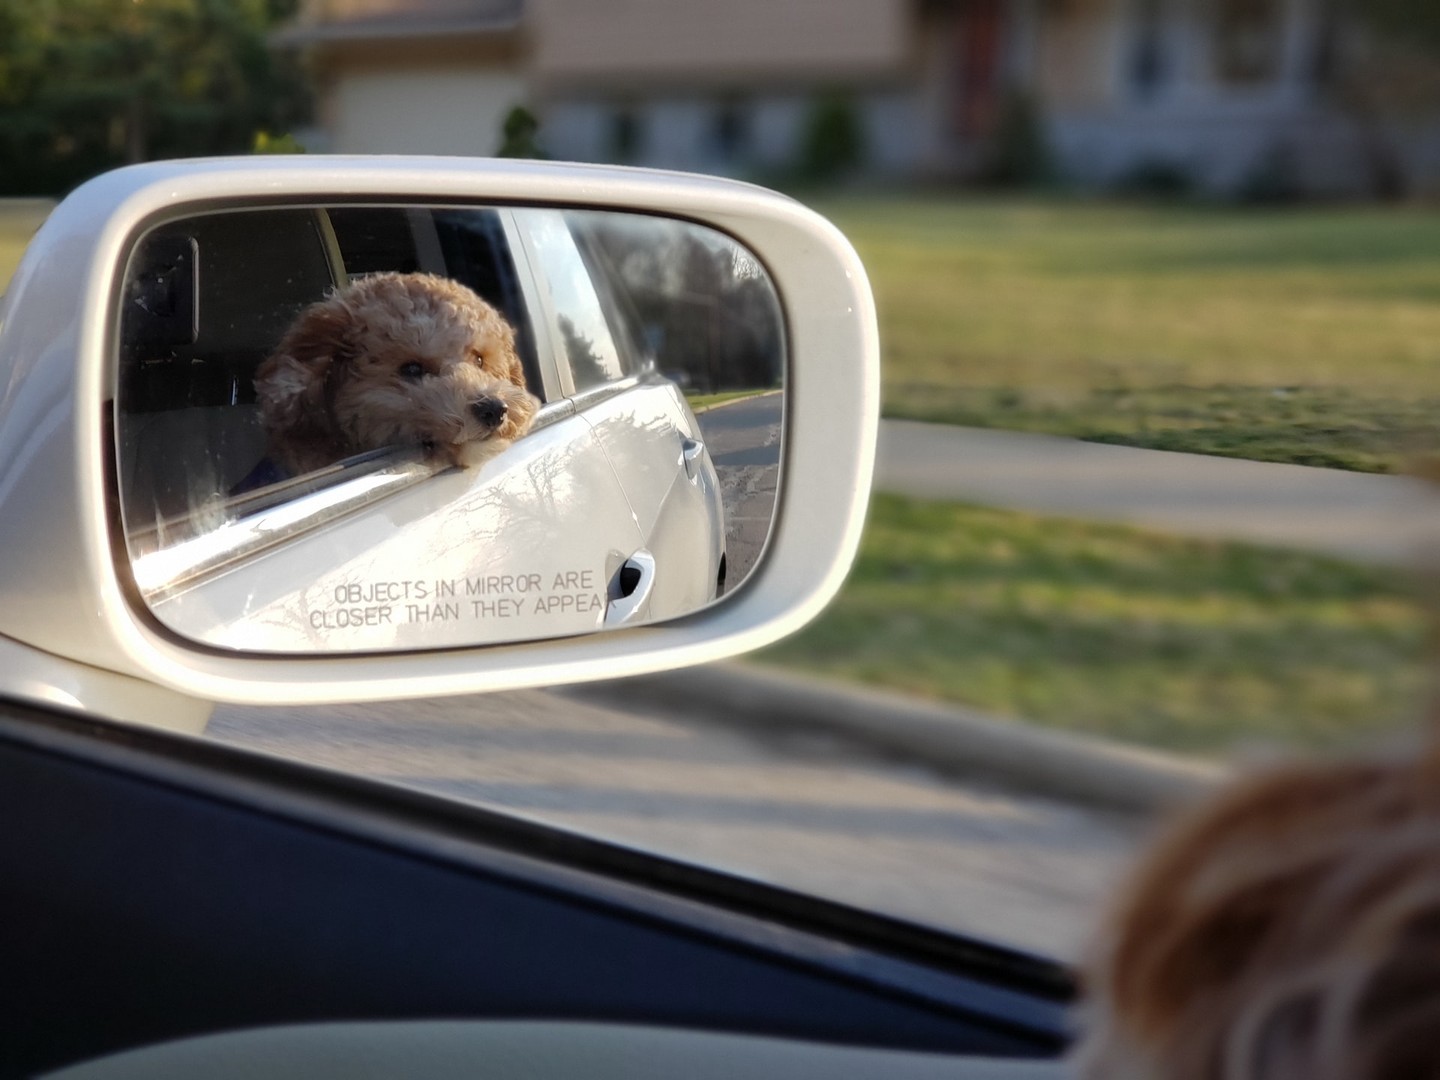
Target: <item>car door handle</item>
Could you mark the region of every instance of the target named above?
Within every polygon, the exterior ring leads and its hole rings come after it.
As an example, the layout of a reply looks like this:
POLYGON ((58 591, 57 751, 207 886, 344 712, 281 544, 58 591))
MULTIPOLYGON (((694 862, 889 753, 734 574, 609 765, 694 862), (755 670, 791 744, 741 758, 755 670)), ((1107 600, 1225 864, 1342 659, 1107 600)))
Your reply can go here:
POLYGON ((648 611, 648 603, 655 579, 656 564, 653 555, 647 550, 642 549, 634 553, 623 563, 612 582, 612 595, 602 625, 609 627, 624 625, 635 620, 639 616, 648 611))
POLYGON ((682 436, 681 441, 682 455, 688 479, 695 480, 699 471, 701 459, 705 452, 705 445, 702 441, 682 436))

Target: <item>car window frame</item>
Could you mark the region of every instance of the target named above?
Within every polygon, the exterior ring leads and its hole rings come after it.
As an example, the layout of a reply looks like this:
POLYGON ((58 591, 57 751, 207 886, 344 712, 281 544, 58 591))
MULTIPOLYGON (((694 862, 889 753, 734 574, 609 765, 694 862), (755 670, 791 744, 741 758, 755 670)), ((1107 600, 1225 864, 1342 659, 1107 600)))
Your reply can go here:
MULTIPOLYGON (((132 580, 146 606, 228 570, 276 546, 326 526, 449 469, 424 462, 411 447, 392 447, 344 458, 327 467, 285 481, 207 503, 149 524, 123 530, 132 580), (217 509, 234 514, 219 530, 209 526, 217 509)), ((493 211, 499 219, 520 293, 529 308, 544 401, 531 423, 530 434, 568 418, 577 412, 572 394, 549 395, 563 389, 564 365, 559 365, 553 315, 535 273, 533 255, 515 218, 515 209, 503 206, 403 206, 413 232, 419 213, 433 226, 433 212, 442 209, 493 211)), ((336 202, 312 207, 334 288, 351 280, 328 211, 344 203, 336 202)), ((426 244, 417 236, 417 246, 444 260, 440 243, 426 244)), ((117 477, 123 448, 117 438, 113 451, 117 456, 117 477)), ((114 398, 118 421, 119 393, 114 398)))
POLYGON ((516 241, 523 252, 534 289, 533 300, 544 313, 548 340, 546 349, 550 362, 554 364, 566 397, 581 411, 594 401, 605 400, 639 384, 648 368, 642 365, 634 371, 582 388, 577 385, 567 351, 557 335, 560 316, 549 290, 541 287, 543 263, 532 233, 520 220, 520 214, 552 217, 570 240, 579 266, 596 304, 618 361, 623 363, 629 339, 616 331, 614 318, 609 305, 612 299, 595 281, 593 271, 567 218, 567 208, 536 206, 512 210, 516 241))

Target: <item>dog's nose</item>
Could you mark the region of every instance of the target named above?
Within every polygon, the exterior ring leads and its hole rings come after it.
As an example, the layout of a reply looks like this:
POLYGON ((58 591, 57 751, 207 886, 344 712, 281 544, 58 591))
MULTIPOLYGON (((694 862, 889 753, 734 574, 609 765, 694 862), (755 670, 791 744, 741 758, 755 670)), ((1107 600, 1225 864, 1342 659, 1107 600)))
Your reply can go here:
POLYGON ((495 427, 502 423, 507 413, 507 406, 504 401, 493 398, 484 398, 474 402, 470 406, 472 414, 478 422, 489 427, 495 427))

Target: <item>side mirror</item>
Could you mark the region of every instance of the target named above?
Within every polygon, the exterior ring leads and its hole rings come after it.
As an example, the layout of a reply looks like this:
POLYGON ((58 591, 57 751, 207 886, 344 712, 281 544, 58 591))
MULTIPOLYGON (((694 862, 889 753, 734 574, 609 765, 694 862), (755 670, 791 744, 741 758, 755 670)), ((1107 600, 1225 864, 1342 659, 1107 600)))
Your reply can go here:
POLYGON ((873 301, 855 254, 830 224, 788 199, 738 183, 629 170, 475 160, 318 157, 163 163, 118 170, 77 189, 37 234, 12 282, 0 342, 0 669, 1 690, 70 704, 146 720, 151 707, 123 707, 115 678, 213 702, 304 703, 470 692, 612 677, 713 660, 767 643, 803 624, 834 594, 854 554, 869 486, 879 397, 873 301), (64 677, 10 677, 36 649, 64 677))
POLYGON ((337 204, 209 211, 158 225, 134 244, 122 287, 115 414, 119 504, 131 578, 150 614, 176 635, 223 649, 304 655, 494 644, 618 628, 691 614, 742 584, 759 557, 774 515, 784 415, 785 333, 775 288, 754 254, 723 233, 690 222, 629 213, 530 206, 337 204), (702 407, 719 391, 726 408, 702 407))

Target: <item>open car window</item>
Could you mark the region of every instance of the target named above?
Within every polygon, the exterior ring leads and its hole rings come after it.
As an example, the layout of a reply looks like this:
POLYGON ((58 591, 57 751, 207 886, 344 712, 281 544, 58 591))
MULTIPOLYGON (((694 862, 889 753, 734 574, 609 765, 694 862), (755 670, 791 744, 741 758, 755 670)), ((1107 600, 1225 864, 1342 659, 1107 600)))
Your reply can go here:
POLYGON ((115 419, 121 510, 141 589, 171 588, 343 515, 435 473, 435 467, 406 445, 348 455, 298 475, 284 475, 267 459, 264 421, 256 390, 255 376, 301 311, 355 280, 381 273, 429 273, 459 281, 497 309, 511 325, 527 385, 541 398, 556 382, 539 371, 535 334, 498 209, 340 206, 216 213, 160 226, 141 240, 130 261, 120 315, 115 419))
POLYGON ((327 210, 346 269, 353 276, 386 272, 431 273, 461 282, 500 311, 515 330, 516 343, 531 391, 543 397, 545 384, 537 361, 535 335, 505 230, 501 211, 493 209, 406 207, 337 207, 327 210))
MULTIPOLYGON (((497 210, 448 210, 407 207, 340 207, 230 212, 191 218, 157 229, 140 242, 131 261, 121 313, 117 413, 126 529, 163 528, 163 523, 247 494, 266 484, 244 481, 264 455, 264 432, 256 400, 255 375, 301 310, 354 279, 383 272, 425 272, 456 279, 496 307, 513 327, 527 383, 541 393, 533 333, 497 210), (176 444, 204 449, 180 456, 166 452, 176 444)), ((344 468, 326 471, 332 482, 347 475, 344 468)))

